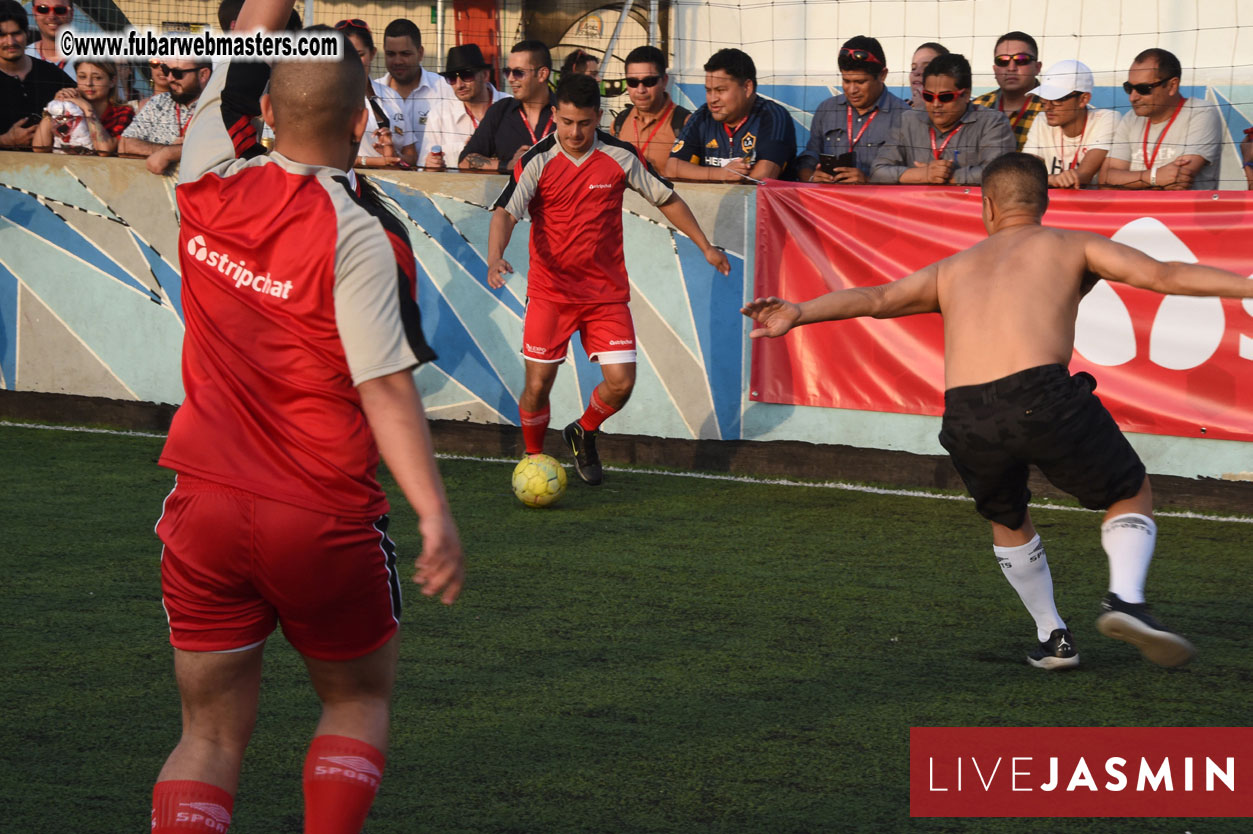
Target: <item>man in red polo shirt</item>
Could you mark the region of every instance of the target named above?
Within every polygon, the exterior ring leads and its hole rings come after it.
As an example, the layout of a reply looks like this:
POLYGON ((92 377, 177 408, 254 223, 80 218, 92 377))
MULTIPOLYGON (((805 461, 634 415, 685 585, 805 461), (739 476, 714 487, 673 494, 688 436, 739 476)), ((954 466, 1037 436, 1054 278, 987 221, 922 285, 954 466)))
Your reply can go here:
POLYGON ((532 221, 523 354, 526 360, 525 387, 518 404, 527 455, 540 453, 550 417, 549 395, 572 334, 577 330, 590 360, 600 363, 604 380, 594 389, 583 417, 565 427, 562 437, 574 454, 578 475, 591 486, 601 483, 602 472, 595 441, 600 425, 625 405, 634 386, 636 350, 633 324, 627 303, 631 294, 623 257, 622 203, 626 187, 636 190, 700 248, 708 262, 724 274, 730 273, 725 253, 710 244, 685 202, 641 160, 634 146, 597 129, 601 114, 598 84, 591 76, 573 75, 563 78, 556 91, 556 132, 537 142, 515 165, 510 181, 496 202, 489 234, 488 281, 493 288, 500 288, 513 267, 502 257, 517 222, 529 213, 532 221))
MULTIPOLYGON (((183 710, 183 736, 161 770, 153 792, 152 834, 198 829, 227 831, 241 763, 256 717, 264 644, 277 623, 304 659, 323 709, 304 766, 305 834, 359 832, 384 771, 400 609, 400 583, 384 495, 374 475, 380 453, 417 513, 424 546, 414 580, 449 604, 457 598, 463 578, 461 548, 435 462, 412 368, 434 356, 422 337, 414 294, 415 264, 404 229, 365 185, 347 175, 367 121, 362 95, 366 74, 354 51, 345 60, 275 64, 221 62, 214 71, 186 137, 177 200, 181 218, 179 249, 186 330, 183 353, 184 402, 175 417, 160 463, 178 473, 156 529, 162 541, 162 590, 183 710), (263 155, 251 121, 259 112, 276 132, 274 154, 263 155)), ((238 27, 276 29, 288 19, 293 0, 247 0, 238 27)))

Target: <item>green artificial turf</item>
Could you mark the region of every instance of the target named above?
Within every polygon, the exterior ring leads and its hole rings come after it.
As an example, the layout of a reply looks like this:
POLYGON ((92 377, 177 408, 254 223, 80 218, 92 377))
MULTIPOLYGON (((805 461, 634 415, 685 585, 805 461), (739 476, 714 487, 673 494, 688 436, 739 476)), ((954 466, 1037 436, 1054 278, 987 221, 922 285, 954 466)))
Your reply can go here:
MULTIPOLYGON (((1248 820, 1122 819, 910 819, 907 737, 911 726, 1240 726, 1250 721, 1249 582, 1253 567, 1253 525, 1163 518, 1149 594, 1163 620, 1195 640, 1199 659, 1183 669, 1165 670, 1146 664, 1131 647, 1099 637, 1092 624, 1107 575, 1094 513, 1043 510, 1034 517, 1047 546, 1060 608, 1076 635, 1083 663, 1075 673, 1045 674, 1022 661, 1035 629, 997 568, 986 526, 965 502, 610 471, 600 489, 573 482, 556 507, 526 509, 509 493, 510 464, 445 459, 441 465, 467 554, 467 585, 459 603, 447 609, 408 589, 389 765, 366 832, 1102 832, 1242 832, 1248 820)), ((173 476, 156 465, 161 439, 0 427, 0 804, 5 832, 108 832, 146 830, 152 781, 178 736, 179 710, 159 593, 159 543, 151 531, 173 476)), ((277 635, 268 646, 260 718, 245 764, 231 832, 300 831, 300 768, 318 709, 298 657, 277 635)), ((387 478, 406 582, 419 545, 414 516, 387 478)))

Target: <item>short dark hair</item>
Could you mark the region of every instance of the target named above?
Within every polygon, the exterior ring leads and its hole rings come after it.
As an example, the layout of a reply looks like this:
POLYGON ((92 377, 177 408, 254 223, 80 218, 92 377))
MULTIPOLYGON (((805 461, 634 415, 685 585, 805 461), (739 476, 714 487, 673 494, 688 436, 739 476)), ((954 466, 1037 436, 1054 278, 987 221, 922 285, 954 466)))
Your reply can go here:
POLYGON ((1009 152, 997 157, 983 169, 981 181, 983 192, 1002 209, 1020 206, 1034 210, 1042 217, 1048 207, 1048 172, 1042 160, 1035 155, 1018 152, 1009 152))
POLYGON ((515 44, 511 49, 511 53, 530 52, 533 63, 540 67, 552 69, 551 53, 547 45, 538 40, 524 40, 515 44))
POLYGON ((573 104, 576 108, 587 109, 600 109, 600 97, 599 84, 593 77, 583 74, 571 73, 563 75, 557 85, 555 95, 558 106, 563 102, 573 104))
POLYGON ((926 78, 939 75, 944 75, 952 78, 958 89, 969 90, 971 85, 971 67, 966 57, 958 53, 949 53, 938 56, 930 62, 923 72, 924 83, 926 78))
POLYGON ((886 69, 886 59, 882 46, 876 38, 868 36, 857 36, 848 40, 842 45, 837 62, 839 69, 845 71, 863 71, 876 76, 886 69), (857 61, 843 53, 847 50, 863 50, 874 56, 878 61, 857 61))
POLYGON ((242 9, 243 4, 243 0, 222 0, 217 11, 217 16, 221 31, 226 32, 232 30, 232 25, 237 19, 242 9))
POLYGON ((409 37, 412 41, 415 47, 422 47, 422 42, 421 33, 417 26, 413 21, 403 18, 399 18, 390 22, 386 27, 384 31, 384 38, 403 37, 409 37))
POLYGON ((26 34, 29 39, 29 19, 22 5, 14 0, 0 0, 0 22, 11 21, 17 22, 19 26, 19 32, 26 34))
POLYGON ((566 56, 563 62, 562 69, 562 74, 571 74, 581 72, 592 61, 600 62, 600 58, 592 54, 581 48, 577 48, 566 56))
POLYGON ((943 55, 950 54, 950 50, 943 45, 937 42, 925 42, 917 47, 914 51, 916 52, 923 49, 928 49, 937 53, 937 55, 943 55))
POLYGON ((708 73, 720 71, 741 82, 752 81, 755 88, 757 84, 756 68, 752 58, 746 53, 741 50, 733 48, 724 48, 714 53, 704 65, 703 70, 708 73))
POLYGON ((659 48, 649 45, 642 45, 632 50, 625 59, 624 66, 634 63, 649 63, 655 65, 661 75, 666 74, 668 68, 666 56, 659 48))
POLYGON ((1133 63, 1140 63, 1155 59, 1158 70, 1160 80, 1167 80, 1173 78, 1181 78, 1181 65, 1178 58, 1172 53, 1164 49, 1155 47, 1144 50, 1135 57, 1133 63))
POLYGON ((999 48, 1000 44, 1007 41, 1020 41, 1028 44, 1032 51, 1032 54, 1038 58, 1039 52, 1037 43, 1033 37, 1021 31, 1012 31, 1002 35, 997 41, 993 49, 999 48))

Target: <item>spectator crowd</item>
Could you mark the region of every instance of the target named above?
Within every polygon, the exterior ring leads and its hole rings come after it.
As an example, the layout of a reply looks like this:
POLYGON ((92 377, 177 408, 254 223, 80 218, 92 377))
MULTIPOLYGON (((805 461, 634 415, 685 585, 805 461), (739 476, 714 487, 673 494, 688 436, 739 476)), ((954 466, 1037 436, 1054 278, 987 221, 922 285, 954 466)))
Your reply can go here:
MULTIPOLYGON (((753 183, 769 178, 840 184, 980 184, 983 167, 1006 151, 1021 150, 1044 160, 1052 188, 1217 189, 1226 127, 1216 106, 1182 93, 1183 72, 1177 57, 1165 49, 1149 48, 1134 56, 1123 85, 1131 109, 1124 113, 1092 107, 1093 71, 1074 58, 1043 65, 1035 38, 1016 30, 999 37, 990 56, 996 90, 972 97, 972 63, 937 42, 923 43, 914 51, 909 69, 909 101, 887 89, 889 69, 881 43, 864 35, 846 40, 836 57, 841 92, 817 105, 807 143, 798 149, 794 118, 783 106, 759 94, 755 63, 742 49, 720 49, 705 64, 705 103, 692 113, 670 98, 667 56, 654 46, 639 46, 626 56, 624 84, 630 103, 605 124, 663 176, 686 180, 753 183)), ((557 73, 547 44, 529 39, 514 45, 502 70, 506 91, 492 85, 491 68, 477 44, 456 45, 448 51, 442 73, 425 69, 421 31, 410 19, 396 19, 384 28, 380 45, 367 22, 354 18, 318 28, 339 30, 369 71, 381 46, 387 71, 363 89, 368 118, 355 166, 510 171, 531 147, 555 129, 553 91, 556 79, 577 73, 599 78, 600 58, 580 48, 570 52, 557 73)), ((0 0, 0 148, 144 157, 152 173, 168 173, 180 159, 183 137, 213 68, 209 62, 169 59, 148 62, 149 97, 137 95, 131 64, 69 59, 60 54, 55 34, 74 19, 73 0, 34 4, 33 24, 17 0, 0 0)), ((1253 127, 1239 147, 1246 183, 1253 189, 1253 127)), ((233 28, 241 0, 222 0, 218 23, 224 32, 233 28)))

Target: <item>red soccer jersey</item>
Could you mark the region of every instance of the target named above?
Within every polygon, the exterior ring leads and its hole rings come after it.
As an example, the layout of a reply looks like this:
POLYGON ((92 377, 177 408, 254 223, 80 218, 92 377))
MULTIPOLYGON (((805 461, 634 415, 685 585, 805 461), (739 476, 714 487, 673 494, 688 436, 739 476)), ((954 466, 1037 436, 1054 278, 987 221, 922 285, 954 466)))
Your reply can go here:
POLYGON ((529 212, 532 221, 527 296, 575 304, 629 301, 630 292, 623 254, 622 206, 625 189, 631 187, 655 205, 663 204, 674 193, 671 185, 640 160, 634 146, 599 131, 591 149, 577 160, 567 154, 554 133, 539 142, 518 161, 509 183, 495 203, 520 221, 529 212))
POLYGON ((375 475, 378 454, 354 385, 434 359, 421 334, 415 299, 415 263, 402 225, 384 209, 359 197, 344 171, 298 164, 278 155, 235 158, 254 154, 255 138, 246 112, 231 112, 229 104, 253 99, 236 87, 256 87, 258 64, 222 64, 215 70, 187 136, 177 197, 181 218, 179 251, 186 330, 183 353, 184 402, 176 414, 160 463, 169 468, 300 506, 342 516, 376 517, 388 509, 375 475))

